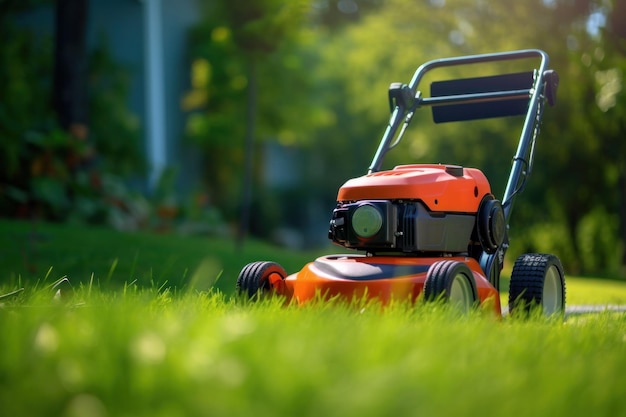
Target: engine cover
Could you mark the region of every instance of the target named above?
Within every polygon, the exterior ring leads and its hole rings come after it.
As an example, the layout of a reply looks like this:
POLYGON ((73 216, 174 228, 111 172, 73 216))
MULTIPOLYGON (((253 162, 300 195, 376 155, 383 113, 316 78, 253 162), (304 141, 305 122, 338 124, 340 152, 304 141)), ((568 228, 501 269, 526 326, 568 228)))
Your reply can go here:
POLYGON ((434 212, 475 214, 483 197, 491 192, 489 183, 485 175, 479 169, 447 165, 423 164, 397 166, 393 170, 377 172, 349 180, 338 191, 337 202, 354 202, 364 200, 421 200, 428 210, 434 212))
POLYGON ((329 237, 332 241, 345 247, 376 252, 382 251, 459 253, 466 252, 476 224, 476 214, 483 197, 490 194, 490 186, 484 174, 476 169, 439 165, 403 165, 389 171, 379 172, 349 180, 339 190, 336 207, 330 222, 329 237))

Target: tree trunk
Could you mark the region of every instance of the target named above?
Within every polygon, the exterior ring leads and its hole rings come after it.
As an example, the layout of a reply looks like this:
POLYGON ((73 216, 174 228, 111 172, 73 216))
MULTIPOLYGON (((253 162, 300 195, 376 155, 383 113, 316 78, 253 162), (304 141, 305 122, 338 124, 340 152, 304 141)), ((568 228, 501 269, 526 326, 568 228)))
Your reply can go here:
POLYGON ((86 37, 87 15, 88 0, 57 0, 55 22, 54 78, 53 91, 53 105, 61 127, 69 132, 78 139, 86 139, 87 133, 87 95, 86 80, 87 74, 86 37))
MULTIPOLYGON (((626 164, 622 163, 620 169, 618 184, 619 189, 617 191, 619 194, 619 235, 623 245, 626 245, 626 164)), ((622 256, 622 267, 626 266, 626 248, 623 249, 622 256)))

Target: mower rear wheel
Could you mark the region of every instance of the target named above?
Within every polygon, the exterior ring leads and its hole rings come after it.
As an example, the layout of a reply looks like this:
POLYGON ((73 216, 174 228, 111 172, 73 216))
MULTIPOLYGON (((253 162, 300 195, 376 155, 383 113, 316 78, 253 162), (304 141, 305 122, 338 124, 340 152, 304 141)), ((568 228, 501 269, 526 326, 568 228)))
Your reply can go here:
POLYGON ((286 278, 287 274, 284 268, 275 262, 261 261, 257 261, 246 265, 241 271, 237 279, 236 288, 238 293, 246 296, 251 299, 255 299, 260 296, 275 293, 282 287, 283 281, 286 278))
POLYGON ((565 308, 565 285, 564 272, 561 262, 555 255, 547 254, 526 254, 520 256, 516 261, 512 271, 509 292, 509 313, 522 312, 526 314, 535 309, 540 308, 542 313, 547 316, 564 314, 565 308))
POLYGON ((457 261, 446 260, 433 263, 428 270, 424 286, 424 298, 428 301, 435 301, 442 300, 458 308, 464 312, 468 312, 476 305, 477 299, 477 291, 475 282, 471 270, 465 263, 457 261))

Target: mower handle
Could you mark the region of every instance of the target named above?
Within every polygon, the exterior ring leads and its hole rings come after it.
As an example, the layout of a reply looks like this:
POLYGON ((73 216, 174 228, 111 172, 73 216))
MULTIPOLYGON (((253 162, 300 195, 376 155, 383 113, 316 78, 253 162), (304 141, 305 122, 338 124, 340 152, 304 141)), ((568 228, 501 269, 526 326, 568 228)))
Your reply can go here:
POLYGON ((437 59, 425 63, 418 68, 409 84, 393 83, 389 90, 389 100, 391 108, 391 116, 376 153, 368 170, 368 174, 379 171, 386 153, 399 143, 415 112, 419 107, 455 104, 475 103, 528 98, 529 104, 524 124, 510 174, 502 201, 505 218, 508 225, 513 198, 524 188, 526 178, 531 170, 534 151, 534 142, 537 136, 541 119, 544 98, 552 105, 555 101, 558 78, 552 70, 548 70, 549 58, 544 51, 536 49, 523 50, 437 59), (540 58, 541 63, 535 73, 533 85, 528 89, 521 89, 422 98, 421 93, 417 88, 426 73, 437 68, 498 61, 517 60, 526 58, 540 58), (402 124, 402 130, 398 130, 402 124))
POLYGON ((436 68, 479 63, 521 59, 528 58, 541 58, 540 72, 543 73, 547 68, 549 61, 548 55, 544 51, 536 49, 529 49, 525 50, 511 51, 505 52, 484 54, 456 57, 433 60, 425 63, 416 70, 412 79, 409 85, 412 90, 415 91, 424 75, 429 71, 436 68))

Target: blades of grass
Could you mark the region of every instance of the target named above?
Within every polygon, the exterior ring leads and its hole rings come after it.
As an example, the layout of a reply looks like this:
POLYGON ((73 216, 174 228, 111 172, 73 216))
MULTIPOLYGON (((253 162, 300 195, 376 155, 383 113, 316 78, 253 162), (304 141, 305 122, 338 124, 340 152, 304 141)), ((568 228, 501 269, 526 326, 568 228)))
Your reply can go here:
POLYGON ((217 275, 211 286, 212 288, 215 287, 215 286, 223 274, 224 270, 222 268, 217 275))
POLYGON ((128 278, 131 279, 135 274, 135 272, 138 260, 139 255, 138 252, 135 252, 135 253, 131 267, 128 278))
POLYGON ((206 257, 200 262, 191 275, 189 282, 188 281, 186 292, 189 293, 198 290, 203 291, 214 287, 217 281, 223 272, 223 269, 220 261, 213 257, 206 257))
MULTIPOLYGON (((164 264, 164 268, 160 269, 161 272, 158 277, 156 281, 157 282, 161 281, 162 280, 167 281, 166 277, 171 275, 171 272, 178 259, 176 256, 170 256, 164 264)), ((153 278, 152 275, 151 278, 153 278)))
MULTIPOLYGON (((168 280, 165 280, 162 285, 158 287, 157 292, 157 293, 161 293, 167 284, 168 282, 168 280)), ((166 290, 167 292, 167 289, 166 290)))
POLYGON ((73 287, 66 275, 56 281, 47 288, 54 292, 53 298, 57 300, 64 299, 71 297, 74 291, 73 287))
POLYGON ((20 288, 18 289, 13 291, 5 294, 0 295, 0 300, 2 300, 19 294, 24 291, 24 288, 20 288))
POLYGON ((137 281, 135 278, 134 280, 129 283, 127 282, 124 283, 123 293, 124 297, 127 295, 127 289, 131 286, 135 285, 137 281))
POLYGON ((47 280, 49 276, 50 276, 53 269, 52 265, 48 270, 46 274, 44 275, 43 279, 37 279, 37 280, 33 286, 33 292, 37 292, 39 289, 40 284, 44 284, 47 280))
POLYGON ((185 285, 185 282, 187 278, 189 272, 189 268, 185 268, 182 275, 180 282, 180 285, 182 289, 185 285))
POLYGON ((45 288, 52 289, 54 289, 58 287, 63 283, 65 282, 69 283, 69 278, 68 280, 67 276, 63 276, 52 283, 45 288))
POLYGON ((51 273, 53 269, 53 268, 51 265, 50 267, 45 275, 43 279, 44 284, 45 283, 51 274, 51 273))
POLYGON ((92 271, 90 278, 89 284, 88 286, 87 297, 90 298, 92 289, 93 288, 94 274, 92 271))
POLYGON ((110 284, 112 277, 116 269, 118 264, 119 258, 115 258, 111 264, 106 278, 106 282, 107 286, 110 284))

